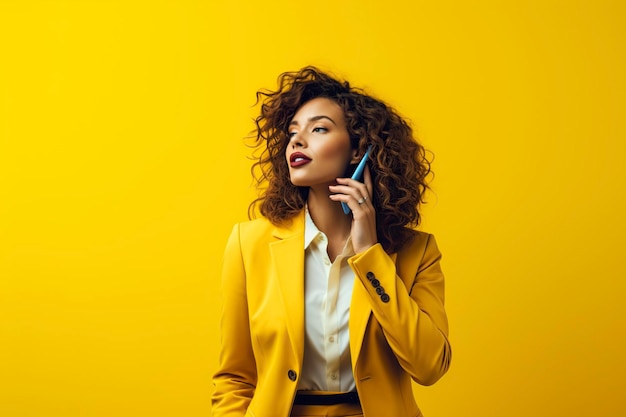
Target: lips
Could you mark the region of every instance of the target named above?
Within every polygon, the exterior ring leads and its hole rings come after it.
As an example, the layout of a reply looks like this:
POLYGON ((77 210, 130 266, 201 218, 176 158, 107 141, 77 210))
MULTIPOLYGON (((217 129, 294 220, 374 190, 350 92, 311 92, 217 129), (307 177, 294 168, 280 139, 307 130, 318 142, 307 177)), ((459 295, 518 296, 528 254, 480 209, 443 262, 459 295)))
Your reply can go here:
POLYGON ((296 168, 294 167, 299 167, 307 164, 312 160, 308 156, 304 154, 299 152, 296 152, 290 155, 290 166, 296 168))

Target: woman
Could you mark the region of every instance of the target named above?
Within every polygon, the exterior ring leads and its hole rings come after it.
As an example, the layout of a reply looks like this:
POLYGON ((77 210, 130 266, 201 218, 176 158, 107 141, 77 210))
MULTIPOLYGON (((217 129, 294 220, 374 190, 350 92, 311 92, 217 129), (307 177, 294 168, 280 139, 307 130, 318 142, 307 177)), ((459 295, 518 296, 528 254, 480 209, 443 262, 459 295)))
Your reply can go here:
POLYGON ((444 280, 439 263, 441 255, 432 236, 412 229, 418 222, 430 166, 423 147, 414 140, 411 128, 395 111, 380 101, 310 66, 297 72, 281 74, 277 91, 259 91, 256 96, 262 103, 260 116, 256 119, 258 147, 263 150, 257 163, 262 194, 251 206, 259 205, 263 217, 235 226, 226 247, 223 268, 223 309, 221 321, 221 352, 219 369, 214 376, 213 416, 319 416, 412 417, 421 415, 412 394, 411 379, 426 386, 435 383, 448 369, 451 355, 444 301, 444 280), (348 178, 369 147, 371 151, 362 182, 348 178), (345 215, 341 202, 352 211, 345 215))

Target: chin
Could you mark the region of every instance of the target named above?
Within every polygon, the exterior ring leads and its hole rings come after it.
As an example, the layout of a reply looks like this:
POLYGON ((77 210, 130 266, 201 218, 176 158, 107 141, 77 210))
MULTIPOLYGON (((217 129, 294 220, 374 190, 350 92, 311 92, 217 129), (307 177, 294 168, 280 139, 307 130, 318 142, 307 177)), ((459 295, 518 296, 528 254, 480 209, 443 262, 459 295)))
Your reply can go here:
POLYGON ((293 185, 302 187, 303 186, 309 186, 310 184, 310 180, 307 175, 301 175, 304 173, 298 172, 297 171, 294 173, 290 173, 290 181, 293 185))
POLYGON ((307 182, 302 180, 294 179, 296 180, 292 179, 290 181, 294 186, 299 187, 309 187, 310 185, 311 184, 307 182))
POLYGON ((336 176, 327 176, 327 178, 322 176, 317 176, 313 177, 310 175, 290 175, 290 181, 294 186, 303 187, 327 186, 332 184, 336 184, 336 176))

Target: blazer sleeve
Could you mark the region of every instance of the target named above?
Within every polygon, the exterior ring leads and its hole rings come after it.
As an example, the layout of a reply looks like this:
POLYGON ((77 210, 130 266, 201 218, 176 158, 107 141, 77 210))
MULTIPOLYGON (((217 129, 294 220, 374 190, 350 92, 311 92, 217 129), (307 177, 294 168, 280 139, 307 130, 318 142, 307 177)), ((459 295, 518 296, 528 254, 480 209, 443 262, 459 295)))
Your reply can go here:
POLYGON ((237 224, 233 229, 228 241, 224 254, 221 279, 222 283, 222 306, 220 327, 221 347, 218 371, 213 375, 213 382, 215 389, 212 399, 212 417, 227 417, 244 416, 255 390, 257 378, 256 366, 251 341, 246 290, 246 276, 241 248, 240 228, 237 224))
POLYGON ((431 385, 441 378, 448 370, 451 358, 451 349, 448 337, 448 324, 444 304, 444 278, 440 265, 441 254, 432 235, 421 233, 409 246, 398 253, 395 263, 378 243, 366 251, 351 258, 349 262, 358 278, 370 296, 370 302, 374 316, 379 323, 390 347, 404 370, 417 382, 423 385, 431 385))

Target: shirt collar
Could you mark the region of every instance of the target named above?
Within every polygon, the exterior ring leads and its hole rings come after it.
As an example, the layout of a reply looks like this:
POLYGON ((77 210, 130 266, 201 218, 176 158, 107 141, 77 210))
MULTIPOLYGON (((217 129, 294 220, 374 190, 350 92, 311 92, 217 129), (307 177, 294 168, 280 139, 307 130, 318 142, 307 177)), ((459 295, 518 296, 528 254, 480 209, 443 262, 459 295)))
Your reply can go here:
POLYGON ((308 210, 308 206, 305 206, 305 218, 304 249, 306 250, 314 239, 321 233, 313 221, 308 210))
MULTIPOLYGON (((304 243, 304 249, 306 250, 317 237, 319 235, 325 235, 317 227, 313 221, 308 210, 308 206, 305 206, 305 220, 304 243)), ((351 237, 352 236, 348 236, 347 240, 342 252, 341 256, 350 256, 354 255, 354 251, 352 246, 351 237)))

